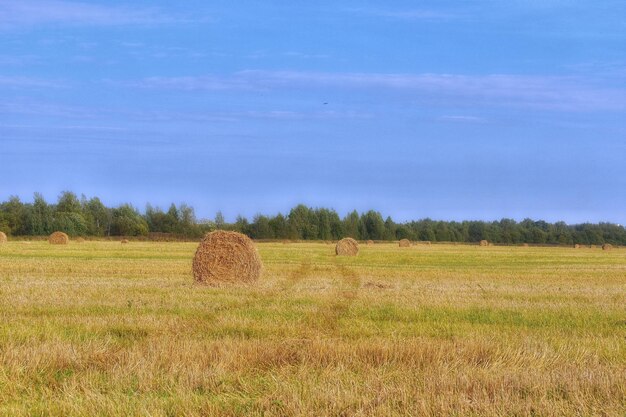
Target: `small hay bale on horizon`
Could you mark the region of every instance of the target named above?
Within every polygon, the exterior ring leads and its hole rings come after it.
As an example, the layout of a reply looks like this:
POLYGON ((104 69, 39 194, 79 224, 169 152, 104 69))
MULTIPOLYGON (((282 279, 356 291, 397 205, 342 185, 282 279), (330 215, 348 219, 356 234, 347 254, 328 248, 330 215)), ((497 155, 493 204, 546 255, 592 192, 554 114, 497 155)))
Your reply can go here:
POLYGON ((602 250, 609 251, 613 249, 613 246, 611 244, 607 243, 606 243, 602 245, 602 250))
POLYGON ((260 257, 254 244, 248 236, 235 232, 219 230, 205 234, 197 249, 193 261, 192 268, 195 282, 216 286, 221 284, 252 283, 258 280, 261 274, 262 264, 260 257))
POLYGON ((337 256, 357 256, 359 251, 359 247, 358 242, 354 239, 350 237, 339 240, 336 245, 335 250, 337 256))
POLYGON ((525 247, 529 247, 529 244, 528 243, 524 243, 520 246, 525 247))
POLYGON ((579 244, 575 244, 574 247, 576 249, 578 249, 582 246, 579 244))
POLYGON ((5 243, 8 241, 7 235, 3 232, 0 231, 0 244, 5 243))
POLYGON ((483 247, 484 246, 489 246, 489 242, 486 240, 482 240, 479 242, 479 246, 483 247))
POLYGON ((401 239, 399 242, 399 247, 410 247, 411 245, 411 244, 410 240, 406 239, 401 239))
POLYGON ((122 239, 121 242, 121 244, 128 244, 129 242, 130 241, 126 239, 122 239))
POLYGON ((367 240, 366 243, 367 246, 371 246, 374 245, 374 241, 372 240, 367 240))
POLYGON ((49 237, 48 240, 50 244, 59 245, 65 245, 69 243, 69 238, 67 234, 59 231, 55 231, 57 232, 53 232, 49 237))
POLYGON ((85 241, 86 240, 82 237, 77 237, 75 240, 75 242, 80 243, 84 243, 85 241))

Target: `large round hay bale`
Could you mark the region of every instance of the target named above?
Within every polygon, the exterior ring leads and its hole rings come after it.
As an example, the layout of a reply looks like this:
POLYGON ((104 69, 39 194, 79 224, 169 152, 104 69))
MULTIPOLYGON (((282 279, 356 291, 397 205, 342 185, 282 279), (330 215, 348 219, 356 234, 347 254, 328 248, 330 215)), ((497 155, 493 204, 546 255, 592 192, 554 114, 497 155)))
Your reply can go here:
POLYGON ((193 262, 193 271, 194 277, 197 282, 213 285, 217 285, 225 283, 250 283, 259 279, 262 267, 262 263, 255 246, 251 239, 245 235, 235 232, 218 230, 206 234, 198 246, 193 262))
POLYGON ((610 244, 606 243, 602 245, 602 250, 612 250, 613 248, 614 247, 610 244))
POLYGON ((0 231, 0 244, 5 243, 6 243, 8 239, 7 240, 7 235, 3 232, 0 231))
POLYGON ((366 243, 367 246, 371 246, 374 245, 374 241, 372 240, 367 240, 366 243))
POLYGON ((61 245, 65 245, 69 243, 69 239, 68 235, 62 232, 56 231, 49 236, 48 240, 50 244, 61 245))
POLYGON ((355 239, 351 238, 345 238, 338 241, 336 245, 336 255, 341 256, 356 256, 359 251, 359 247, 358 243, 355 239))
POLYGON ((411 246, 411 242, 407 239, 401 239, 399 242, 399 247, 409 247, 411 246))
POLYGON ((486 240, 481 240, 479 243, 480 246, 489 246, 489 242, 486 240))

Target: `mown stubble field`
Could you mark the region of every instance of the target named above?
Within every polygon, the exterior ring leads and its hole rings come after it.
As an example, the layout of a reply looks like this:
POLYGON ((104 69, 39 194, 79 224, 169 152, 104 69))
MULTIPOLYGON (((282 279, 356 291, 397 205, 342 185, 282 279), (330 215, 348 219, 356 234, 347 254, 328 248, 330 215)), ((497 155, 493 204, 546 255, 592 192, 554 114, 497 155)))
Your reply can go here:
POLYGON ((363 245, 357 258, 335 258, 333 245, 318 243, 262 243, 257 246, 265 265, 262 280, 252 287, 212 288, 193 284, 191 269, 195 243, 85 242, 58 247, 44 242, 11 242, 0 246, 0 416, 205 416, 209 415, 460 416, 626 416, 626 248, 605 252, 599 249, 492 247, 436 245, 401 248, 391 244, 363 245))

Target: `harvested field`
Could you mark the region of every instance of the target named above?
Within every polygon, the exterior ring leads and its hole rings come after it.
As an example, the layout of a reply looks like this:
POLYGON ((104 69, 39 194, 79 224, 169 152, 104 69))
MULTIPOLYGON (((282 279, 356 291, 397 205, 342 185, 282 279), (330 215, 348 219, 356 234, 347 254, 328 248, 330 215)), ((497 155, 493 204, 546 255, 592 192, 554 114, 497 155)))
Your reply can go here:
POLYGON ((587 249, 494 246, 487 252, 475 245, 434 245, 428 250, 400 251, 396 243, 379 243, 354 257, 336 257, 332 245, 265 243, 256 244, 264 265, 263 277, 254 286, 211 287, 195 285, 191 268, 197 243, 134 242, 124 247, 113 241, 54 247, 45 242, 9 242, 0 251, 0 416, 168 416, 276 415, 475 416, 530 415, 551 416, 623 416, 626 412, 626 251, 618 248, 608 252, 587 249))

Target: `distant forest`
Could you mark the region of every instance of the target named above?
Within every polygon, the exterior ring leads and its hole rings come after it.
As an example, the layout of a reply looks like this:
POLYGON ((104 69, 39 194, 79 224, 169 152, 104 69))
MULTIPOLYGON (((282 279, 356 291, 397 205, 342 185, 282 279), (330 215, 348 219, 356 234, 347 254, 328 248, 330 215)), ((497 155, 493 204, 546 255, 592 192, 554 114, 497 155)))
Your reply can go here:
POLYGON ((55 231, 62 231, 72 236, 94 237, 131 236, 158 238, 196 239, 209 231, 220 229, 242 232, 255 239, 334 240, 349 236, 361 240, 391 241, 405 238, 415 241, 448 242, 478 242, 484 239, 497 244, 517 244, 521 243, 544 244, 607 244, 626 245, 626 230, 623 226, 609 223, 568 225, 563 222, 551 223, 526 219, 520 222, 510 219, 495 221, 441 221, 425 219, 400 223, 375 211, 360 213, 354 211, 341 218, 335 210, 324 208, 311 208, 304 205, 297 205, 287 214, 269 216, 258 214, 251 221, 239 215, 234 223, 227 223, 219 211, 213 220, 197 220, 192 207, 183 204, 178 206, 172 204, 166 211, 148 204, 143 214, 130 204, 124 204, 117 207, 107 207, 96 197, 88 199, 69 192, 62 192, 55 204, 47 203, 40 194, 35 193, 33 203, 25 203, 15 196, 0 204, 0 230, 11 236, 45 236, 55 231))

